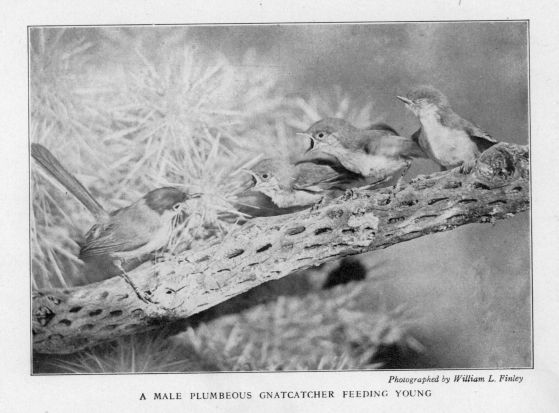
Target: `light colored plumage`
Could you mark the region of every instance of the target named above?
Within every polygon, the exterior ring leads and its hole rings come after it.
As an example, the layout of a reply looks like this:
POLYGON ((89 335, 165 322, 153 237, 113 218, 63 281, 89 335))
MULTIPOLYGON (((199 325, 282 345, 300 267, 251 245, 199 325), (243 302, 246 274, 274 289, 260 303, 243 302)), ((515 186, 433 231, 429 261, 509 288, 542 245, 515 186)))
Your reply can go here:
POLYGON ((287 208, 299 206, 310 206, 326 198, 333 198, 342 194, 345 189, 357 185, 360 177, 333 164, 326 163, 318 164, 307 162, 293 164, 285 159, 264 159, 257 164, 249 171, 252 175, 254 180, 254 186, 252 190, 261 192, 268 196, 278 208, 287 208))
POLYGON ((418 144, 411 139, 397 135, 388 125, 382 125, 371 130, 362 130, 355 127, 343 119, 327 118, 313 124, 305 133, 311 140, 310 152, 321 152, 335 157, 343 167, 354 173, 377 182, 386 181, 409 167, 412 158, 426 157, 418 144))
POLYGON ((460 166, 464 172, 468 172, 483 151, 498 142, 486 132, 473 123, 461 117, 452 110, 446 96, 436 89, 429 86, 422 86, 413 90, 405 97, 398 96, 406 105, 408 109, 418 117, 421 127, 412 136, 431 159, 440 165, 444 169, 460 166))

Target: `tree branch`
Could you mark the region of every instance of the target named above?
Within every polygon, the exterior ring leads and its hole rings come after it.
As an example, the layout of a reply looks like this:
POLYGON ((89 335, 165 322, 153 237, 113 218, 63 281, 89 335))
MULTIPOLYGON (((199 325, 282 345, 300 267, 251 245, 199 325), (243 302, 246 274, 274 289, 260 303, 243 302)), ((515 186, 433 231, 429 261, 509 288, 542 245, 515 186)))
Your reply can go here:
POLYGON ((229 235, 221 243, 199 251, 187 251, 170 261, 142 266, 129 274, 140 289, 149 293, 156 304, 147 304, 138 299, 121 277, 115 277, 102 282, 65 290, 37 291, 33 297, 33 339, 35 351, 46 353, 70 353, 124 335, 148 330, 169 321, 190 316, 244 292, 264 282, 280 278, 297 271, 348 255, 367 252, 436 232, 446 231, 465 224, 503 219, 529 208, 529 158, 527 146, 499 143, 483 153, 471 175, 462 175, 456 170, 417 178, 396 193, 387 188, 375 191, 359 189, 320 208, 279 216, 254 219, 229 235))

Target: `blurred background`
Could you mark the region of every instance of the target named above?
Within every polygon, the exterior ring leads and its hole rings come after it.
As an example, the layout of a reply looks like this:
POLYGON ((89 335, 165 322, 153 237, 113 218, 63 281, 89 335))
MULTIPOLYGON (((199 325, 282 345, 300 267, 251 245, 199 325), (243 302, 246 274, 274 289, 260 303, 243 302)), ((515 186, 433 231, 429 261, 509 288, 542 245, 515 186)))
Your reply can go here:
MULTIPOLYGON (((48 146, 109 209, 125 205, 157 185, 184 183, 202 186, 216 195, 199 229, 182 248, 193 248, 209 236, 219 240, 233 225, 220 220, 224 213, 232 214, 239 167, 259 156, 282 154, 294 158, 308 144, 293 136, 323 116, 344 117, 360 127, 382 120, 406 136, 418 129, 418 122, 395 97, 418 84, 431 84, 445 93, 456 112, 482 127, 497 139, 527 145, 529 132, 528 93, 527 22, 475 22, 464 23, 271 25, 41 28, 30 28, 30 139, 48 146)), ((317 319, 317 326, 355 324, 325 302, 356 293, 358 320, 368 320, 368 345, 375 348, 376 356, 362 351, 348 362, 356 349, 355 337, 324 353, 341 355, 334 361, 301 354, 301 363, 282 363, 296 350, 276 348, 275 363, 227 362, 211 367, 202 362, 184 369, 230 369, 343 368, 384 367, 406 368, 527 367, 531 365, 531 297, 529 213, 489 225, 474 224, 396 245, 388 249, 359 256, 359 267, 336 267, 335 262, 321 270, 288 276, 283 282, 244 294, 241 306, 222 304, 180 337, 192 349, 235 328, 242 330, 239 341, 262 340, 263 332, 245 321, 287 305, 277 297, 286 296, 298 310, 290 317, 300 318, 303 311, 323 312, 325 320, 317 319), (342 271, 341 279, 367 279, 324 292, 331 271, 342 271), (374 327, 382 324, 393 335, 378 332, 374 327), (318 306, 301 306, 301 300, 310 300, 318 306)), ((35 287, 54 287, 84 284, 83 269, 75 257, 80 237, 93 222, 76 202, 57 188, 47 175, 34 167, 32 173, 33 208, 32 225, 33 282, 35 287)), ((415 162, 406 179, 438 170, 430 160, 415 162)), ((306 325, 289 333, 311 343, 313 326, 306 325)), ((82 356, 70 371, 89 371, 82 356)), ((95 353, 97 360, 115 352, 104 348, 95 353)), ((283 328, 267 320, 260 328, 270 330, 283 328)), ((216 343, 215 353, 224 353, 216 343)), ((208 361, 217 355, 204 355, 208 361)))

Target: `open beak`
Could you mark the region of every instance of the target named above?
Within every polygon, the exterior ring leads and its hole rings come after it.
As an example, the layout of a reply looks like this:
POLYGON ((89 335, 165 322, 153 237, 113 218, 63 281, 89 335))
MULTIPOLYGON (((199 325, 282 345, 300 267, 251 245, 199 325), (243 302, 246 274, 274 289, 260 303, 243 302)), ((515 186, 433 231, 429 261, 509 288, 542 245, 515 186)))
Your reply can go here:
POLYGON ((398 99, 403 102, 403 103, 407 105, 411 105, 413 103, 412 100, 409 99, 405 97, 400 96, 396 96, 397 98, 398 99))
POLYGON ((301 132, 299 133, 295 133, 298 135, 303 136, 310 139, 310 144, 309 148, 305 151, 305 154, 308 153, 314 149, 315 149, 315 145, 316 143, 314 137, 310 134, 305 132, 301 132))
POLYGON ((259 183, 259 181, 258 177, 254 172, 249 169, 240 169, 240 171, 249 174, 250 176, 251 174, 253 187, 259 183))

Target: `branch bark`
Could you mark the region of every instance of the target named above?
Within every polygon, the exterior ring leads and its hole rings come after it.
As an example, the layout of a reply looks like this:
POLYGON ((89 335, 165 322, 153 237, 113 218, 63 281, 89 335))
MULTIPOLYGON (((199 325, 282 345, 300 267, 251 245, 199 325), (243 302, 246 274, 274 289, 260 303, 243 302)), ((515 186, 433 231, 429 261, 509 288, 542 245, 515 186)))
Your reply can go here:
POLYGON ((392 188, 370 191, 359 189, 320 208, 279 216, 254 219, 229 235, 221 243, 199 251, 187 251, 172 260, 140 267, 129 274, 135 284, 150 295, 157 304, 147 304, 137 298, 128 285, 119 277, 73 289, 34 292, 32 318, 34 351, 44 353, 70 353, 123 335, 145 331, 166 322, 188 317, 244 292, 264 282, 280 278, 297 271, 348 255, 371 251, 436 232, 446 231, 465 224, 477 222, 492 222, 509 217, 529 208, 529 155, 527 146, 500 143, 482 153, 471 175, 462 175, 457 170, 418 177, 395 193, 392 188))

